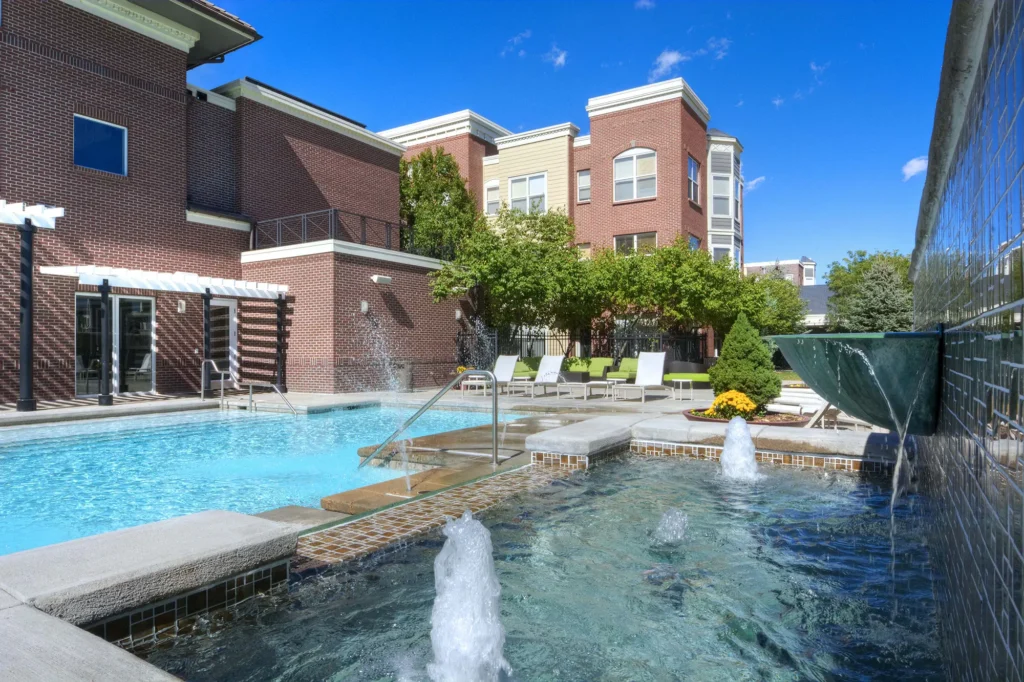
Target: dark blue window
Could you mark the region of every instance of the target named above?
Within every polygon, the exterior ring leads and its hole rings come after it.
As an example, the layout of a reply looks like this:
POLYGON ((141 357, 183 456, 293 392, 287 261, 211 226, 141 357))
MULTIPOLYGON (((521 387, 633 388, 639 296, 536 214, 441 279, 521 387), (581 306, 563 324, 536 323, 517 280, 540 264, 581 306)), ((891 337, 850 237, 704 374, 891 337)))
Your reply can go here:
POLYGON ((127 128, 76 115, 74 115, 74 165, 121 175, 127 175, 127 128))
POLYGON ((691 250, 700 250, 700 239, 696 237, 691 235, 689 238, 689 246, 691 250))

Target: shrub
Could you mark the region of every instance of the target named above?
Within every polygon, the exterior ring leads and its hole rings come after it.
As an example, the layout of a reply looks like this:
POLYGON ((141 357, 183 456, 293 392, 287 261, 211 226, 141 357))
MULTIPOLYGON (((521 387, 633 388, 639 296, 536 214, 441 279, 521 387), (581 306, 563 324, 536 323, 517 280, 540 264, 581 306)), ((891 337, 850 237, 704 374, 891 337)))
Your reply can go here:
POLYGON ((704 413, 707 417, 723 419, 731 419, 737 416, 749 419, 757 415, 758 407, 749 397, 740 391, 731 390, 719 394, 715 399, 711 408, 704 413))
POLYGON ((757 331, 751 326, 745 314, 740 313, 730 331, 726 336, 718 362, 709 369, 710 383, 716 396, 729 391, 738 391, 743 393, 760 409, 780 394, 781 382, 774 369, 770 352, 767 346, 760 338, 757 331))

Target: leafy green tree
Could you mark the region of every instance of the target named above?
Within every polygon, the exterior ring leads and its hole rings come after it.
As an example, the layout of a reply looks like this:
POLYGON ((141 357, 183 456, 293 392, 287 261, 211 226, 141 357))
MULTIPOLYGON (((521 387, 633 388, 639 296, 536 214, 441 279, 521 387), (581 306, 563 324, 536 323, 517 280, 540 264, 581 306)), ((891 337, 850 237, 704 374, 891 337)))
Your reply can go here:
POLYGON ((786 280, 782 272, 771 272, 762 276, 753 275, 746 278, 745 283, 752 290, 749 294, 744 307, 753 326, 759 330, 762 335, 787 334, 799 333, 805 330, 805 321, 807 304, 800 296, 799 289, 793 282, 786 280))
POLYGON ((409 228, 404 246, 411 251, 436 258, 451 259, 461 244, 475 232, 485 228, 484 220, 477 207, 476 199, 467 188, 454 157, 440 148, 436 151, 428 148, 412 159, 400 161, 400 218, 409 228))
POLYGON ((461 245, 454 259, 433 275, 432 287, 435 300, 462 296, 472 289, 480 292, 481 316, 485 324, 501 331, 514 333, 521 327, 548 326, 572 331, 600 316, 603 304, 600 291, 595 288, 589 265, 581 259, 573 242, 575 230, 572 221, 561 211, 527 214, 503 207, 489 228, 473 232, 461 245))
POLYGON ((760 409, 781 393, 781 381, 774 369, 770 351, 757 332, 750 324, 745 314, 740 312, 731 329, 725 338, 720 356, 716 364, 709 369, 710 381, 713 390, 716 395, 732 390, 740 391, 748 396, 760 409))
POLYGON ((904 278, 891 261, 879 259, 873 262, 864 274, 859 286, 852 292, 846 306, 847 324, 852 331, 864 332, 904 331, 912 328, 912 293, 904 285, 904 278))
MULTIPOLYGON (((849 251, 843 262, 832 262, 827 278, 829 287, 832 293, 828 306, 828 323, 831 331, 842 332, 868 331, 852 324, 850 307, 863 284, 865 276, 876 263, 883 262, 888 263, 897 276, 894 281, 893 296, 906 306, 907 313, 905 326, 891 328, 886 331, 909 330, 912 313, 912 303, 913 285, 909 278, 910 258, 896 251, 879 251, 869 255, 865 250, 849 251)), ((896 318, 901 321, 905 317, 901 315, 896 318)))

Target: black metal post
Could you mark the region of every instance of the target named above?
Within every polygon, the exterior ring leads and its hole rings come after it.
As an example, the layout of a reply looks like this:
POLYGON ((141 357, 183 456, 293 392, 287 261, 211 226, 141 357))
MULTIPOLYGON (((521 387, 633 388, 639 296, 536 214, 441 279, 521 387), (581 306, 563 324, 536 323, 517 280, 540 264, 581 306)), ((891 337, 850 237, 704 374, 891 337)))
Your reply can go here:
POLYGON ((279 390, 284 390, 284 332, 286 308, 286 298, 280 295, 277 301, 277 328, 276 351, 276 384, 279 390))
POLYGON ((19 227, 21 234, 20 273, 21 283, 20 306, 20 376, 19 397, 16 404, 17 411, 35 411, 37 402, 33 394, 33 294, 32 290, 33 280, 33 237, 36 227, 27 218, 19 227))
POLYGON ((98 399, 98 405, 109 406, 113 404, 113 397, 111 393, 112 328, 112 313, 110 305, 110 295, 111 287, 108 280, 104 279, 102 283, 98 288, 101 300, 100 316, 101 330, 101 359, 100 392, 98 399))
POLYGON ((204 390, 210 390, 210 367, 207 361, 211 359, 211 327, 210 310, 212 295, 209 289, 202 295, 203 305, 203 360, 202 381, 204 390))

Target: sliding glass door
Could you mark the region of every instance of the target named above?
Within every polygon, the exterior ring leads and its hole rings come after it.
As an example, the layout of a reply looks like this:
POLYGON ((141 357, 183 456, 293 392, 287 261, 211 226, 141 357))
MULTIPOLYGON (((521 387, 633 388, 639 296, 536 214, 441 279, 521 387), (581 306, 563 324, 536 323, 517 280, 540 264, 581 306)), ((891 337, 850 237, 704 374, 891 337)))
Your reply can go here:
MULTIPOLYGON (((112 315, 112 345, 111 392, 116 393, 150 392, 155 389, 154 327, 154 299, 111 295, 110 300, 112 315)), ((75 377, 76 395, 83 396, 97 395, 100 391, 101 359, 101 299, 97 294, 76 294, 75 377)))

